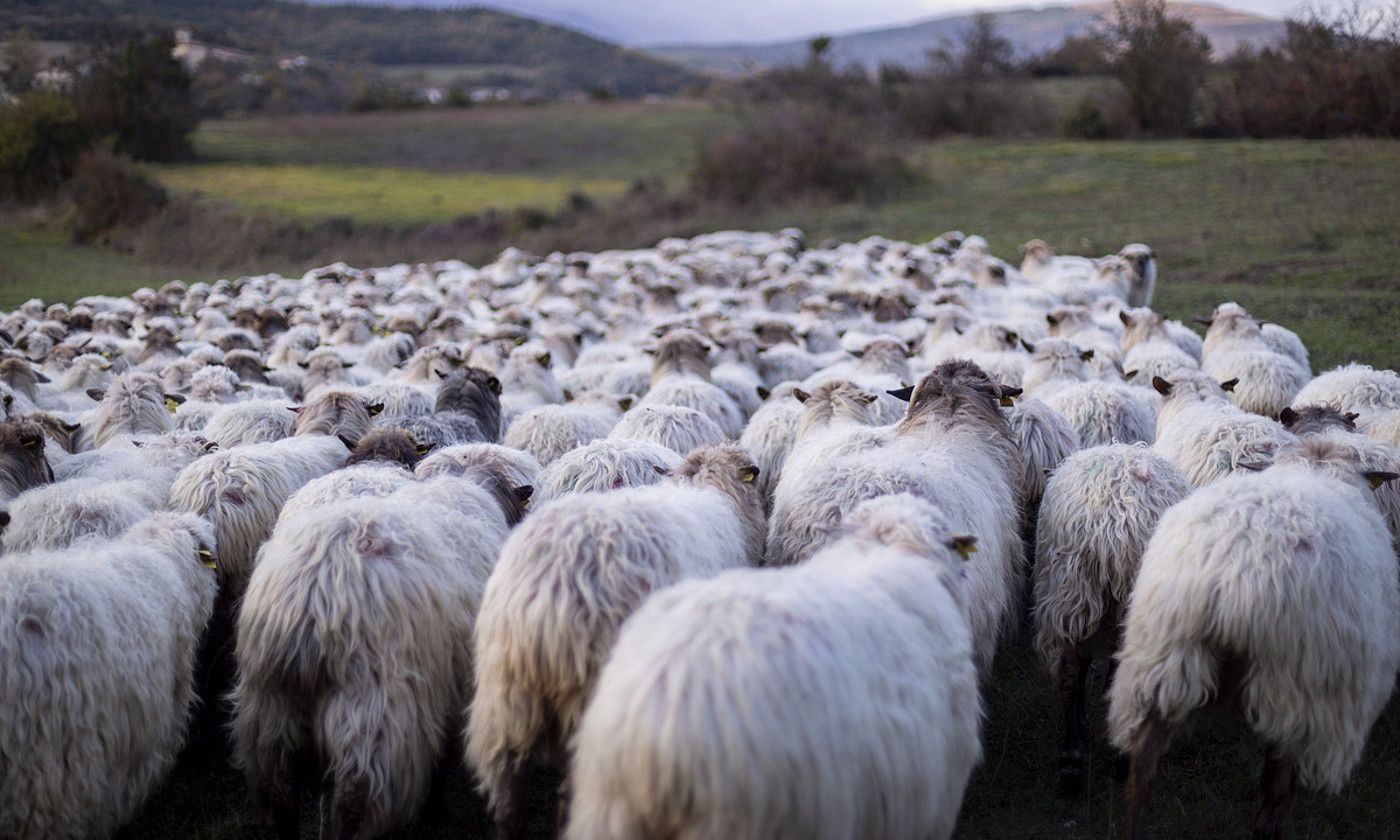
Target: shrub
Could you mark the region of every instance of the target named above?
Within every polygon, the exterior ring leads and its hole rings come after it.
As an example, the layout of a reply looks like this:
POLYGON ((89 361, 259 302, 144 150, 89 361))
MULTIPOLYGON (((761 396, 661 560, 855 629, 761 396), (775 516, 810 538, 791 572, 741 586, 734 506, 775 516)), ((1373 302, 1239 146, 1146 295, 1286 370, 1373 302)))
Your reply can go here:
POLYGON ((0 105, 0 197, 30 201, 52 192, 70 176, 80 154, 91 143, 92 131, 82 121, 72 102, 57 92, 33 91, 23 96, 13 105, 0 105))
POLYGON ((778 203, 808 197, 843 201, 880 198, 914 177, 912 171, 856 120, 811 104, 786 103, 745 111, 736 130, 716 137, 701 147, 690 176, 690 191, 700 199, 744 205, 778 203))
POLYGON ((130 159, 100 148, 87 151, 80 156, 68 186, 69 206, 64 225, 76 243, 106 243, 118 228, 135 228, 156 214, 167 202, 166 193, 161 187, 139 171, 130 159))
POLYGON ((1165 0, 1118 0, 1111 30, 1119 45, 1114 69, 1127 94, 1132 113, 1141 131, 1160 136, 1180 136, 1189 132, 1194 122, 1196 100, 1203 87, 1209 63, 1210 46, 1208 40, 1197 32, 1188 20, 1167 16, 1165 0))
POLYGON ((1099 106, 1090 98, 1084 97, 1073 108, 1067 111, 1061 119, 1060 132, 1064 137, 1072 139, 1099 140, 1108 138, 1112 135, 1109 125, 1099 106))
POLYGON ((191 158, 193 153, 190 137, 199 122, 199 111, 193 92, 193 80, 180 62, 172 57, 173 39, 169 34, 137 34, 124 41, 95 45, 88 62, 90 69, 75 89, 74 95, 84 120, 100 135, 110 137, 115 151, 140 160, 165 161, 191 158))

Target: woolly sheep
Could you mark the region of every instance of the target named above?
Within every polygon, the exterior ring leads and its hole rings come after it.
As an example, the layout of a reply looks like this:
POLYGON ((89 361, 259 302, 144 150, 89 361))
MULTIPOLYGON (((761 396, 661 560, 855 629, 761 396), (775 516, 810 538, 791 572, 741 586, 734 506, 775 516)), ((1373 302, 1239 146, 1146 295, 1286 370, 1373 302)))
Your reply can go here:
POLYGON ((139 481, 111 481, 88 479, 79 479, 44 486, 19 495, 9 507, 10 521, 4 532, 4 549, 10 552, 62 549, 82 539, 112 540, 164 505, 166 498, 149 485, 139 481))
POLYGON ((1376 412, 1400 409, 1400 374, 1392 370, 1378 370, 1368 365, 1352 363, 1327 371, 1313 379, 1294 395, 1291 405, 1295 408, 1312 405, 1325 405, 1342 412, 1353 412, 1364 415, 1376 412))
POLYGON ((1261 473, 1238 473, 1194 494, 1165 513, 1147 546, 1128 608, 1123 644, 1110 693, 1109 730, 1115 745, 1132 755, 1128 836, 1142 837, 1152 776, 1172 734, 1194 710, 1217 698, 1238 704, 1250 728, 1266 745, 1263 785, 1265 797, 1255 829, 1263 836, 1277 836, 1296 780, 1307 788, 1336 794, 1360 759, 1368 731, 1390 697, 1400 662, 1400 601, 1392 543, 1353 453, 1323 441, 1307 441, 1281 452, 1277 464, 1261 473))
POLYGON ((967 551, 969 539, 954 540, 936 507, 898 494, 861 504, 847 520, 851 533, 802 566, 776 572, 742 570, 684 583, 656 594, 625 624, 581 723, 570 777, 575 787, 565 836, 571 840, 629 840, 662 835, 697 840, 737 838, 816 840, 843 838, 948 838, 952 833, 969 776, 981 757, 979 697, 955 544, 967 551))
MULTIPOLYGON (((607 437, 617 424, 620 416, 616 402, 607 398, 582 400, 560 405, 546 405, 524 412, 516 417, 507 431, 504 441, 505 445, 532 453, 545 467, 566 453, 592 441, 607 437)), ((630 407, 631 398, 623 398, 630 407)))
POLYGON ((708 416, 697 410, 680 406, 639 404, 626 411, 608 436, 613 439, 636 440, 658 443, 684 456, 699 447, 723 443, 726 439, 725 431, 708 416))
POLYGON ((200 435, 224 448, 275 441, 292 436, 298 415, 284 401, 266 400, 256 400, 225 406, 214 413, 204 425, 200 435))
POLYGON ((726 569, 756 563, 761 553, 763 520, 755 486, 756 470, 736 445, 696 449, 663 484, 601 493, 568 494, 539 508, 507 540, 482 600, 475 644, 477 680, 465 738, 467 762, 476 772, 504 835, 519 836, 522 814, 520 782, 535 762, 560 763, 557 755, 574 732, 598 671, 622 622, 650 592, 688 577, 710 576, 726 569))
POLYGON ((108 837, 129 821, 170 770, 185 738, 196 649, 215 597, 215 575, 203 566, 212 562, 213 535, 208 525, 192 515, 161 513, 141 521, 116 541, 78 544, 61 551, 6 554, 0 561, 0 613, 12 619, 0 623, 0 672, 11 677, 0 700, 0 752, 12 758, 0 763, 0 835, 19 840, 60 837, 108 837))
POLYGON ((1154 450, 1176 465, 1196 487, 1202 487, 1244 466, 1269 463, 1283 445, 1296 441, 1296 437, 1274 421, 1244 411, 1225 400, 1226 390, 1204 373, 1182 373, 1166 379, 1157 378, 1153 384, 1165 399, 1159 412, 1154 450))
POLYGON ((1035 648, 1047 670, 1057 681, 1065 711, 1064 745, 1060 759, 1061 793, 1077 796, 1082 785, 1086 679, 1094 656, 1114 650, 1144 549, 1163 512, 1192 493, 1192 486, 1180 470, 1145 446, 1119 444, 1082 450, 1067 456, 1050 477, 1040 509, 1035 542, 1034 589, 1035 648))
POLYGON ((237 653, 238 681, 232 695, 235 760, 249 777, 249 787, 280 831, 295 830, 300 792, 292 770, 303 756, 315 756, 332 782, 331 833, 336 837, 374 836, 411 818, 423 802, 439 756, 447 746, 470 683, 472 627, 488 573, 509 527, 495 496, 464 479, 439 478, 440 490, 410 483, 386 498, 344 500, 283 519, 259 554, 239 615, 237 653))
MULTIPOLYGON (((579 447, 559 457, 543 469, 538 476, 532 502, 538 505, 570 493, 599 492, 657 484, 664 474, 680 466, 681 457, 672 450, 659 444, 643 441, 602 439, 579 447)), ((763 467, 759 465, 761 483, 763 467)))

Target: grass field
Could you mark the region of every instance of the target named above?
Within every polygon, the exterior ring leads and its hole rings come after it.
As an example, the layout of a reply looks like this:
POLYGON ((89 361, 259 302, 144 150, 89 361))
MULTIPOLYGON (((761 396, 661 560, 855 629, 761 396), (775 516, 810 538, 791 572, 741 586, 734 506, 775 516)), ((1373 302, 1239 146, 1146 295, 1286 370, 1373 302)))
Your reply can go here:
POLYGON ((460 172, 438 174, 416 169, 362 166, 276 164, 193 164, 156 167, 159 180, 168 187, 229 202, 243 209, 270 212, 293 217, 345 216, 356 221, 409 225, 434 223, 491 210, 507 210, 525 207, 556 211, 575 192, 598 198, 614 197, 624 191, 628 182, 612 179, 460 172))

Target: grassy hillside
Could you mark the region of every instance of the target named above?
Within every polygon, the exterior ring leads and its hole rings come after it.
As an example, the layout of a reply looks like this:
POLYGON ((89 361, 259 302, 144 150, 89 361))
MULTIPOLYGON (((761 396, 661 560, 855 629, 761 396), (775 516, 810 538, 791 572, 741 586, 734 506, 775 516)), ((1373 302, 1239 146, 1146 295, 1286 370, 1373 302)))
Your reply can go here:
POLYGON ((673 93, 700 81, 695 74, 665 60, 617 46, 571 30, 485 8, 426 9, 373 6, 310 5, 280 0, 220 0, 216 2, 188 2, 184 0, 8 0, 0 6, 0 37, 25 27, 38 38, 87 41, 116 26, 190 27, 201 40, 264 54, 302 53, 324 60, 385 65, 428 64, 504 65, 538 70, 541 83, 561 91, 603 88, 623 97, 654 93, 673 93))

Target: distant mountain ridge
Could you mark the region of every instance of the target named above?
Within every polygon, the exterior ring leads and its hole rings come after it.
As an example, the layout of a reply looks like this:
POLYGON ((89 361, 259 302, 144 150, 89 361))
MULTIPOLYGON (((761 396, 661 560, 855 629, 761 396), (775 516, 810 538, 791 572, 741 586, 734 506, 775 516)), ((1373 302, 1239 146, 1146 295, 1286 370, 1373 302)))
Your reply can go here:
MULTIPOLYGON (((923 65, 926 52, 946 40, 957 40, 971 28, 975 12, 934 18, 913 24, 833 35, 830 57, 838 67, 856 63, 873 70, 883 63, 912 68, 923 65)), ((1112 2, 1093 2, 1067 6, 990 11, 1000 35, 1010 40, 1019 55, 1034 55, 1056 46, 1068 35, 1084 35, 1102 24, 1112 12, 1112 2)), ((700 72, 713 75, 734 76, 804 60, 809 49, 805 39, 758 44, 708 45, 673 44, 648 47, 649 52, 700 72)), ((1282 38, 1285 26, 1283 21, 1206 3, 1172 2, 1167 5, 1170 14, 1190 20, 1211 41, 1216 56, 1226 55, 1242 43, 1263 44, 1282 38)))
POLYGON ((693 72, 656 56, 625 48, 567 28, 491 9, 463 5, 450 8, 398 7, 363 5, 315 5, 287 0, 0 0, 0 39, 23 28, 42 40, 87 41, 116 26, 151 26, 192 29, 199 40, 259 54, 303 54, 319 59, 387 65, 477 65, 521 67, 538 71, 538 77, 558 90, 606 89, 616 96, 675 93, 702 81, 693 72))

